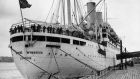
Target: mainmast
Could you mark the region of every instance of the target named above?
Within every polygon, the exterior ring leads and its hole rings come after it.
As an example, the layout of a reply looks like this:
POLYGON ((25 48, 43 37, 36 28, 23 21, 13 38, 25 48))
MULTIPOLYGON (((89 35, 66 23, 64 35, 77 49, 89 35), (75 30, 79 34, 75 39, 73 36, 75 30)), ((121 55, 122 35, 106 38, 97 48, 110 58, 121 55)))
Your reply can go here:
POLYGON ((63 24, 64 25, 71 25, 73 23, 78 25, 78 22, 81 22, 83 16, 81 7, 79 6, 81 6, 79 1, 77 0, 58 0, 56 4, 58 5, 56 7, 52 14, 52 16, 50 20, 51 20, 51 23, 59 23, 59 22, 63 24))
POLYGON ((68 15, 67 13, 68 17, 68 25, 72 24, 71 15, 71 4, 70 0, 67 0, 67 11, 68 15))
POLYGON ((62 6, 63 12, 63 16, 64 26, 65 24, 65 0, 62 0, 62 6))

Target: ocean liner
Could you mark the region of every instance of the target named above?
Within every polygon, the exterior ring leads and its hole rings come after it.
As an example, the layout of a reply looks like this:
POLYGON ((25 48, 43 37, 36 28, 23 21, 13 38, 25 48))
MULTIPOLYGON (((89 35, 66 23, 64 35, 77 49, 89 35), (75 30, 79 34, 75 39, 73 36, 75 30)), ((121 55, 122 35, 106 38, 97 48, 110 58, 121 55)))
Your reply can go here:
MULTIPOLYGON (((105 1, 102 0, 98 2, 100 3, 91 2, 87 2, 86 7, 87 7, 86 16, 83 13, 83 9, 85 9, 81 7, 82 4, 80 0, 55 0, 59 2, 57 2, 56 9, 51 13, 51 17, 49 22, 47 22, 32 20, 25 18, 22 19, 22 22, 15 24, 12 25, 10 29, 10 43, 9 47, 11 48, 11 52, 17 67, 25 79, 49 79, 54 78, 52 79, 59 78, 79 78, 83 77, 87 75, 92 75, 96 72, 103 70, 107 68, 112 67, 120 63, 116 58, 116 54, 120 54, 120 40, 115 32, 109 23, 107 22, 106 18, 106 12, 101 12, 101 11, 96 10, 98 5, 105 1), (103 20, 103 13, 105 18, 103 20)), ((25 3, 29 5, 26 6, 20 5, 21 8, 31 7, 32 6, 27 3, 27 1, 25 0, 26 1, 22 3, 25 3)), ((20 1, 24 1, 24 0, 18 0, 20 1)))

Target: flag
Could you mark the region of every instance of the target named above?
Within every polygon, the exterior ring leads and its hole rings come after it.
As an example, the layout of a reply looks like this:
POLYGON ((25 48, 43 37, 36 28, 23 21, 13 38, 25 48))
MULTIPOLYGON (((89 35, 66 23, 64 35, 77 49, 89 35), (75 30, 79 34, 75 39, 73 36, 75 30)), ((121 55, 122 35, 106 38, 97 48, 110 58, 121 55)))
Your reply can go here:
POLYGON ((30 5, 26 0, 19 0, 19 2, 20 8, 24 9, 25 8, 30 8, 31 7, 31 3, 30 5))

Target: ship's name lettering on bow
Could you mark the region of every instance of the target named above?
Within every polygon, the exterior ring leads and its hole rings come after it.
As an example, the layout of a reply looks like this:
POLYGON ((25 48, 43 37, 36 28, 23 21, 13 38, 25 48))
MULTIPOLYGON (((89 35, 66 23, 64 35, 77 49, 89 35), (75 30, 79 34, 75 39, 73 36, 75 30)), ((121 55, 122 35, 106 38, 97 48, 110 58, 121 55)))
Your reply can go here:
POLYGON ((43 54, 43 52, 39 51, 27 51, 27 54, 43 54))

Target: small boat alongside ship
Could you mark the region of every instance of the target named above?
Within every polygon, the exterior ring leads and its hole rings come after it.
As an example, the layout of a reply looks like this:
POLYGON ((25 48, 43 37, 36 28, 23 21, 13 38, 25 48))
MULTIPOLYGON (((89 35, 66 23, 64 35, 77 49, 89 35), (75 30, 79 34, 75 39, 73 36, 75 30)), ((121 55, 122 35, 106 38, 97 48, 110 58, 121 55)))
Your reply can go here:
MULTIPOLYGON (((16 24, 13 24, 10 29, 10 46, 12 54, 13 57, 17 67, 21 73, 25 78, 26 79, 41 79, 62 78, 66 79, 67 78, 79 78, 83 77, 87 75, 93 75, 94 72, 101 71, 107 68, 115 66, 119 64, 121 62, 118 60, 116 60, 116 54, 120 54, 120 40, 111 25, 102 18, 103 13, 96 10, 97 4, 94 2, 88 2, 87 5, 87 16, 85 17, 82 13, 82 9, 80 5, 80 0, 57 0, 58 2, 56 9, 54 13, 52 13, 51 21, 49 22, 30 20, 26 18, 21 22, 16 24)), ((26 7, 31 7, 31 4, 26 7)))

